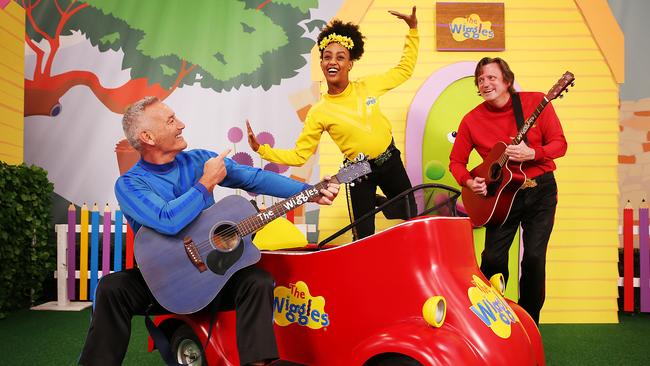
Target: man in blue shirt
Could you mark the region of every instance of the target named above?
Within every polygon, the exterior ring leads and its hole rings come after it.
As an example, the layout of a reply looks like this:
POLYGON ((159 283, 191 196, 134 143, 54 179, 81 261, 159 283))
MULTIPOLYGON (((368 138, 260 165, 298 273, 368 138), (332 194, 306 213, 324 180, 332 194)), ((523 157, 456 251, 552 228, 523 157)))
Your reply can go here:
MULTIPOLYGON (((182 135, 185 126, 172 109, 154 97, 147 97, 130 106, 125 113, 122 121, 125 134, 130 143, 141 155, 141 160, 116 181, 115 190, 121 208, 134 232, 144 225, 163 234, 174 235, 190 223, 205 209, 214 204, 213 189, 218 185, 279 197, 288 197, 310 187, 305 184, 272 172, 238 164, 227 157, 229 149, 218 155, 206 150, 183 151, 188 146, 182 135)), ((100 281, 96 290, 93 317, 79 362, 83 365, 120 365, 125 355, 129 340, 132 315, 159 312, 163 310, 153 297, 138 268, 107 275, 100 281)), ((217 297, 221 309, 237 309, 237 341, 241 365, 263 365, 279 357, 272 324, 273 279, 269 273, 252 265, 235 273, 217 297)), ((330 205, 338 193, 339 185, 331 182, 314 201, 320 204, 330 205)))

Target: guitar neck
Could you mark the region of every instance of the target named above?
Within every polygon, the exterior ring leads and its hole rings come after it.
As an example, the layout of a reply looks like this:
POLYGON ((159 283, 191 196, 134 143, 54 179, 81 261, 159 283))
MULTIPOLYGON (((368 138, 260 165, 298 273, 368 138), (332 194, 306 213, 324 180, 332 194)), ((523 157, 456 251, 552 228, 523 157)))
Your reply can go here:
MULTIPOLYGON (((267 209, 245 219, 236 225, 237 231, 241 236, 244 236, 253 233, 257 231, 270 222, 290 211, 304 204, 320 194, 320 190, 327 188, 328 181, 323 181, 315 185, 269 207, 267 209)), ((329 182, 338 183, 337 176, 333 176, 329 182)))
MULTIPOLYGON (((518 132, 518 134, 514 137, 510 143, 510 145, 518 145, 523 139, 531 127, 533 126, 537 119, 549 102, 546 95, 539 104, 533 113, 524 123, 522 127, 518 132)), ((498 161, 501 166, 506 165, 504 164, 508 161, 508 157, 505 153, 501 155, 498 161)))
POLYGON ((537 119, 549 102, 545 97, 544 97, 534 112, 524 123, 522 127, 515 138, 511 141, 510 145, 518 145, 523 139, 529 130, 534 124, 537 119))

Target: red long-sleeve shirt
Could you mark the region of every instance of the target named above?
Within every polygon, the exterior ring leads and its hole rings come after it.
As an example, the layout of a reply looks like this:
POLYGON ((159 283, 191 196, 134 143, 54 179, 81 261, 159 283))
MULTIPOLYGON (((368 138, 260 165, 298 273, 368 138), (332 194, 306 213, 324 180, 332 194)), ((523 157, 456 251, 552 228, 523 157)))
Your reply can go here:
MULTIPOLYGON (((468 159, 472 149, 476 149, 482 158, 486 157, 494 145, 499 141, 509 144, 518 132, 517 126, 512 107, 512 98, 501 108, 495 108, 486 102, 482 103, 465 115, 460 124, 450 156, 449 170, 462 187, 468 179, 472 179, 467 168, 468 159)), ((540 115, 531 129, 527 133, 527 145, 535 150, 535 160, 525 161, 522 166, 524 172, 529 179, 557 169, 553 160, 566 154, 567 143, 559 120, 550 102, 540 115)), ((524 118, 528 118, 535 110, 545 95, 538 92, 519 92, 524 118)))

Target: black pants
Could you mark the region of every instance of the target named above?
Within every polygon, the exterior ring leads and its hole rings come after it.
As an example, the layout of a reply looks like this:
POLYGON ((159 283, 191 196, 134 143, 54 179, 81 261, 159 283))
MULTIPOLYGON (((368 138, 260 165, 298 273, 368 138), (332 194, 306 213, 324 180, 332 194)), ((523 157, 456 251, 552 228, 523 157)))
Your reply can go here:
MULTIPOLYGON (((155 301, 138 268, 110 274, 102 278, 97 287, 91 324, 79 362, 83 365, 121 365, 128 347, 131 330, 131 320, 134 315, 144 315, 151 304, 150 315, 169 313, 155 301)), ((215 300, 218 311, 236 309, 236 322, 237 342, 240 360, 242 365, 255 361, 278 358, 278 351, 273 329, 273 277, 262 269, 252 266, 236 272, 226 284, 215 300)))
MULTIPOLYGON (((404 191, 412 187, 410 181, 400 157, 400 150, 394 149, 391 154, 391 157, 381 165, 377 166, 372 160, 370 161, 372 172, 368 177, 360 182, 356 182, 350 189, 350 196, 354 221, 375 208, 375 198, 378 185, 389 200, 404 191)), ((374 218, 371 217, 356 226, 355 239, 359 239, 373 234, 375 230, 374 218)), ((410 217, 408 212, 403 212, 398 218, 406 219, 410 217)), ((411 211, 415 210, 415 200, 409 200, 411 211)))
POLYGON ((539 186, 519 190, 515 199, 509 216, 502 226, 487 227, 484 252, 482 252, 481 271, 488 278, 497 273, 502 273, 507 283, 508 277, 508 252, 520 224, 523 231, 522 235, 523 245, 523 256, 521 264, 521 277, 519 283, 519 303, 531 316, 538 324, 541 309, 545 299, 545 269, 547 248, 550 235, 552 231, 557 202, 557 185, 552 173, 547 173, 536 179, 539 186))

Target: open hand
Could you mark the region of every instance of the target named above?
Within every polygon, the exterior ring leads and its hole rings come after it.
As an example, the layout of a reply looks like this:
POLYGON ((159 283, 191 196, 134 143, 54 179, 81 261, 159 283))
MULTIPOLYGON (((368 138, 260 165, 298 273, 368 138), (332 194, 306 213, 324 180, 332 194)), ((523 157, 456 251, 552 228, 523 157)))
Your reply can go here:
POLYGON ((397 11, 389 10, 389 13, 405 21, 411 29, 416 29, 417 27, 416 6, 412 6, 412 13, 409 15, 398 12, 397 11))
POLYGON ((248 142, 250 146, 253 151, 257 152, 260 146, 260 145, 252 129, 248 120, 246 120, 247 134, 248 142))

